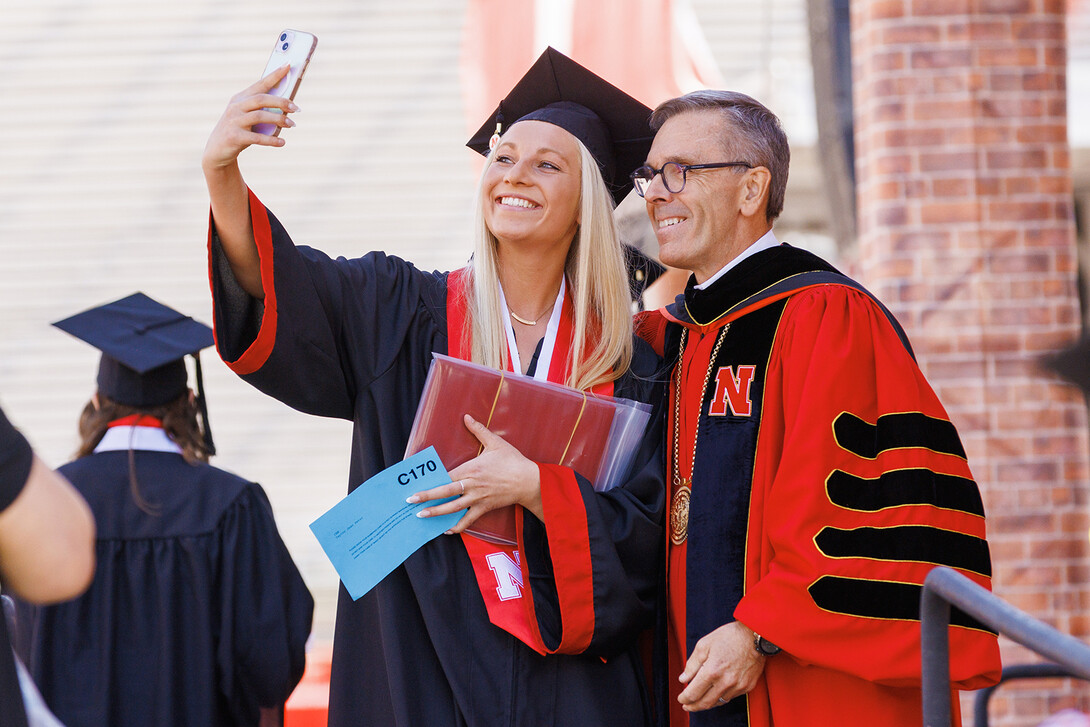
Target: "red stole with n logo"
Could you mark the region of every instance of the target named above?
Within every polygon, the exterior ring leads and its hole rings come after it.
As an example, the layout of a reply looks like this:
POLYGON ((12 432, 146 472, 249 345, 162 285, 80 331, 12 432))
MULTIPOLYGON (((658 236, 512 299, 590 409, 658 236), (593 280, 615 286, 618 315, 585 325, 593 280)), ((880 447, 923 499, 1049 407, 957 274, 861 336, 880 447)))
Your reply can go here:
MULTIPOLYGON (((529 588, 528 566, 520 551, 523 540, 523 520, 525 512, 522 507, 510 506, 513 516, 505 518, 499 512, 492 522, 505 522, 509 524, 497 539, 486 539, 467 533, 461 534, 491 621, 541 654, 556 653, 545 645, 540 634, 529 588)), ((447 314, 448 356, 471 361, 471 339, 465 325, 467 318, 466 291, 470 273, 468 267, 448 273, 447 314)), ((549 366, 548 381, 564 384, 572 343, 574 312, 570 291, 566 291, 553 352, 549 366)), ((594 386, 594 393, 612 395, 613 384, 594 386)), ((542 468, 542 486, 546 488, 549 471, 556 468, 542 468)), ((508 356, 507 371, 513 367, 508 356)))

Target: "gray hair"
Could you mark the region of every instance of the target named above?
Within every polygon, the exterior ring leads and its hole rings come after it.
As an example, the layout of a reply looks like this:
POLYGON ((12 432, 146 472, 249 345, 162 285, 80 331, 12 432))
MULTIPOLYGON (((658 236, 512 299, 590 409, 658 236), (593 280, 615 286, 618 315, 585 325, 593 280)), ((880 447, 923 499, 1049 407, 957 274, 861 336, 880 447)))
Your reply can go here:
POLYGON ((765 106, 748 95, 736 92, 717 90, 699 90, 664 102, 655 109, 650 118, 650 126, 656 133, 670 118, 687 112, 709 110, 719 111, 727 126, 723 144, 725 150, 740 157, 739 159, 706 161, 745 161, 753 165, 767 167, 771 176, 766 214, 767 221, 771 223, 782 213, 790 162, 790 151, 788 141, 779 118, 765 106))

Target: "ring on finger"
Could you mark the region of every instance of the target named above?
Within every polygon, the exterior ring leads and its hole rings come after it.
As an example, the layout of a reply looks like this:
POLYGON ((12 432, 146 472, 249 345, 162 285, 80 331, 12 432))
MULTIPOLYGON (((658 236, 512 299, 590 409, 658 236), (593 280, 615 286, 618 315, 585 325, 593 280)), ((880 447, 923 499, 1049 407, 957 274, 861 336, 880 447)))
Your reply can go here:
POLYGON ((720 696, 716 702, 720 705, 724 705, 728 703, 727 700, 726 700, 721 697, 720 696))
POLYGON ((459 483, 461 490, 460 495, 464 495, 465 493, 465 489, 464 482, 460 480, 459 483))

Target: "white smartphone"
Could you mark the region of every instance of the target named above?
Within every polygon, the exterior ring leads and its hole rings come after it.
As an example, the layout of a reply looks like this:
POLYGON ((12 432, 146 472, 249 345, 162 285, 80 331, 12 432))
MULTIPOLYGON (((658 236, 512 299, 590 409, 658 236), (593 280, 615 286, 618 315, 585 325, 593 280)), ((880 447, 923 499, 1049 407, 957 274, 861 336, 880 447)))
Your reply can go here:
MULTIPOLYGON (((317 38, 312 34, 285 28, 278 36, 267 64, 261 78, 286 64, 290 64, 290 69, 284 77, 269 93, 292 101, 304 75, 317 44, 317 38)), ((253 126, 251 131, 274 136, 279 134, 281 127, 270 123, 261 123, 253 126)), ((265 108, 275 113, 282 113, 278 108, 265 108)))

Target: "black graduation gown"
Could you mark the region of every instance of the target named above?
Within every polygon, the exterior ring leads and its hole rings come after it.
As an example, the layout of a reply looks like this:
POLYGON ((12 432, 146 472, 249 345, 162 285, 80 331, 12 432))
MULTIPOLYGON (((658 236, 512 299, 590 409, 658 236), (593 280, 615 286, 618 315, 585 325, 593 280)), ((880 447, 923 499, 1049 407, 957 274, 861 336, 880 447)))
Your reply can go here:
POLYGON ((143 451, 134 452, 137 477, 144 499, 160 509, 157 517, 138 509, 130 493, 129 451, 105 451, 73 461, 59 469, 88 501, 97 523, 96 573, 89 591, 73 601, 43 608, 20 602, 17 608, 17 646, 50 708, 67 727, 110 727, 258 725, 259 707, 283 704, 302 675, 314 603, 277 531, 269 502, 260 486, 206 464, 189 465, 179 453, 143 451))
MULTIPOLYGON (((650 705, 635 637, 653 622, 656 577, 662 542, 661 520, 664 499, 660 415, 656 408, 629 481, 607 493, 595 494, 586 479, 578 478, 590 553, 551 552, 544 526, 532 516, 525 517, 525 552, 538 622, 546 643, 559 643, 564 626, 555 598, 553 572, 572 558, 589 558, 594 573, 584 599, 592 609, 593 635, 584 653, 542 656, 490 622, 466 551, 459 537, 440 536, 423 547, 357 602, 341 587, 332 663, 329 723, 332 727, 364 726, 649 725, 650 705)), ((404 261, 375 252, 358 259, 331 259, 317 250, 295 246, 274 216, 251 194, 251 205, 266 297, 264 304, 247 296, 236 284, 212 230, 210 234, 210 261, 218 350, 226 362, 254 386, 301 411, 354 421, 349 489, 402 459, 433 352, 447 353, 447 273, 424 273, 404 261)), ((632 370, 616 384, 615 395, 661 405, 660 363, 640 340, 632 370)))

